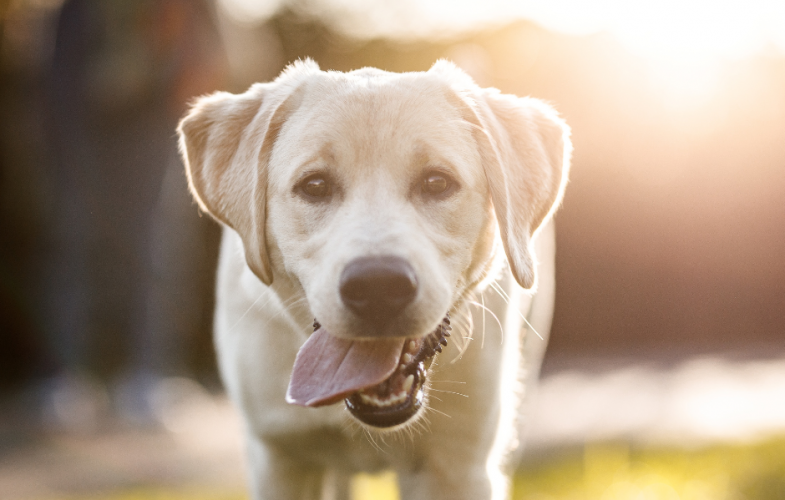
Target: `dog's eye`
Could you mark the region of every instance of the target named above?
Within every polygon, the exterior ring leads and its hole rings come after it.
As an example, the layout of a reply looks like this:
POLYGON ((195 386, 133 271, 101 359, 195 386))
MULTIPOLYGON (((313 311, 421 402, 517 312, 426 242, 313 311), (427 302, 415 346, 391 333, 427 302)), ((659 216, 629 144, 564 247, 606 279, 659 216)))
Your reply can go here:
POLYGON ((307 196, 314 198, 324 198, 330 195, 332 190, 328 180, 320 176, 313 176, 306 179, 301 183, 300 188, 307 196))
POLYGON ((430 173, 423 179, 422 188, 424 193, 435 195, 443 194, 448 191, 451 186, 451 180, 445 175, 438 173, 430 173))

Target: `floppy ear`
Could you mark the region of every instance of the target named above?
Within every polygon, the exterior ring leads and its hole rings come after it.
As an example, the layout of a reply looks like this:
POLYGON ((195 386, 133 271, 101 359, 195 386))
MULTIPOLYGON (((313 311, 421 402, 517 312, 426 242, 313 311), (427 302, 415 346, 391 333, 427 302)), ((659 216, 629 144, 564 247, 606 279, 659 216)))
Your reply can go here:
POLYGON ((238 232, 243 241, 246 260, 251 270, 266 284, 272 284, 273 277, 265 240, 267 168, 272 147, 283 123, 296 104, 294 97, 300 83, 309 75, 319 71, 318 66, 310 60, 289 66, 275 82, 255 85, 241 95, 219 92, 198 99, 178 126, 180 150, 185 164, 190 190, 201 208, 217 220, 238 232))
POLYGON ((536 284, 535 264, 531 242, 534 234, 558 207, 567 181, 572 146, 569 137, 570 129, 551 107, 539 100, 500 94, 497 89, 484 89, 474 96, 474 110, 480 126, 474 133, 479 145, 503 244, 513 276, 523 288, 531 288, 536 284))

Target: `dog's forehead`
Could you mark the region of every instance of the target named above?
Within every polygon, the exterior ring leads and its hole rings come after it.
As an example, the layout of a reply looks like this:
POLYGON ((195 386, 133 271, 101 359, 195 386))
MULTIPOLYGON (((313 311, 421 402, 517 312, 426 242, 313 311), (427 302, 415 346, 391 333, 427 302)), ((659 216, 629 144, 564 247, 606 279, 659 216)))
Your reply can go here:
POLYGON ((472 175, 471 163, 479 158, 472 135, 472 125, 463 119, 461 112, 450 98, 451 91, 445 83, 426 73, 389 73, 376 70, 361 70, 353 73, 321 73, 304 83, 298 107, 289 117, 282 128, 271 159, 271 177, 280 179, 300 166, 328 158, 337 164, 348 165, 357 173, 365 169, 395 170, 430 161, 443 162, 468 175, 472 175))

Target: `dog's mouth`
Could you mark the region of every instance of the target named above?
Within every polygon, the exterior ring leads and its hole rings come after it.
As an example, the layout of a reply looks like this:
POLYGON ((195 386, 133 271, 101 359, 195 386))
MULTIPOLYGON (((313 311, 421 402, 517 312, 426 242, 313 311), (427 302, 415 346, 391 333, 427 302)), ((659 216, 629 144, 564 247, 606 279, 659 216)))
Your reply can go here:
POLYGON ((346 406, 355 417, 366 424, 378 427, 389 427, 401 424, 413 417, 422 406, 424 394, 423 387, 426 381, 427 371, 430 367, 436 354, 442 352, 442 346, 447 346, 447 339, 450 335, 450 321, 447 315, 435 330, 425 337, 418 339, 406 339, 398 367, 392 375, 381 383, 355 392, 345 399, 346 406))
POLYGON ((315 321, 314 325, 315 331, 298 353, 287 393, 287 401, 293 404, 314 407, 338 403, 342 398, 353 416, 367 425, 384 428, 403 424, 414 416, 423 405, 426 376, 434 358, 447 343, 451 328, 448 314, 434 331, 423 337, 415 339, 401 338, 353 341, 332 336, 315 321))

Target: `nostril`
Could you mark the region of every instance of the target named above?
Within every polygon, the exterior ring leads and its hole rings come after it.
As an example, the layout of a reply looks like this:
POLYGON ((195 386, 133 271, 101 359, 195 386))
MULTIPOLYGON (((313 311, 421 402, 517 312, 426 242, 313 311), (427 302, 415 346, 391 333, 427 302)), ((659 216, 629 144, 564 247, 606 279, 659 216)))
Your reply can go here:
POLYGON ((355 259, 347 265, 342 273, 340 281, 340 296, 345 305, 362 318, 384 320, 396 314, 413 300, 417 291, 417 281, 415 271, 408 262, 400 257, 390 256, 377 256, 355 259))

